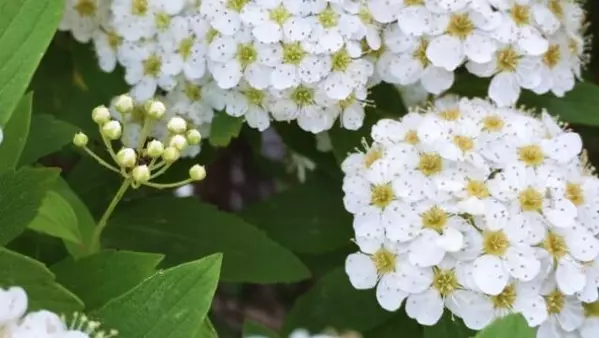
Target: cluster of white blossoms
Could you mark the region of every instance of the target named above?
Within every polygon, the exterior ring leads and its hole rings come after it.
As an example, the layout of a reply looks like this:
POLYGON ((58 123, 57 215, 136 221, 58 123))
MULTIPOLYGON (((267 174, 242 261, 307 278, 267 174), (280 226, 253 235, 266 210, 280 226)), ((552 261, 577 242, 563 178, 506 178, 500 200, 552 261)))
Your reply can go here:
POLYGON ((373 126, 371 133, 373 143, 365 146, 365 151, 350 154, 341 166, 345 174, 343 185, 345 207, 354 217, 355 241, 361 251, 349 255, 346 260, 346 271, 353 286, 358 289, 376 288, 376 299, 385 310, 396 311, 404 302, 406 314, 423 325, 435 325, 447 308, 471 329, 480 330, 496 318, 512 313, 521 313, 531 327, 538 327, 538 338, 578 337, 589 338, 599 337, 599 181, 586 161, 579 135, 565 128, 544 112, 539 116, 521 109, 499 107, 489 101, 446 96, 421 109, 412 111, 399 120, 383 119, 373 126))
POLYGON ((68 0, 60 29, 68 31, 80 42, 93 41, 100 66, 104 71, 113 71, 118 62, 125 70, 125 80, 132 86, 131 95, 138 101, 148 100, 158 93, 166 93, 164 100, 198 129, 211 122, 215 112, 224 111, 230 115, 244 118, 251 127, 261 130, 268 128, 271 120, 284 121, 296 120, 302 129, 315 133, 330 129, 338 118, 344 129, 358 129, 362 125, 368 89, 381 81, 402 85, 421 84, 429 93, 438 94, 450 88, 454 81, 454 71, 463 65, 472 73, 484 77, 493 77, 488 95, 501 106, 515 104, 523 87, 542 94, 550 91, 560 96, 571 90, 585 60, 583 9, 573 0, 201 0, 68 0))
POLYGON ((114 330, 107 332, 98 330, 101 325, 97 322, 88 320, 84 315, 76 314, 73 318, 70 324, 65 323, 65 319, 52 312, 44 310, 26 313, 28 306, 28 298, 26 292, 20 287, 11 287, 7 289, 0 288, 0 337, 7 338, 109 338, 116 337, 118 333, 114 330))

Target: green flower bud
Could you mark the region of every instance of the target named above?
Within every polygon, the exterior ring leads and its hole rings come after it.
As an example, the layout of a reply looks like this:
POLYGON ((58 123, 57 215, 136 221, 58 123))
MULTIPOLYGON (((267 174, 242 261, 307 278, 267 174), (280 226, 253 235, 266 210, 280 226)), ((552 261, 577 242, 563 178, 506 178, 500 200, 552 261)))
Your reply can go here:
POLYGON ((174 117, 168 122, 167 126, 169 131, 176 134, 180 134, 184 133, 187 129, 187 124, 185 120, 183 118, 179 117, 174 117))
POLYGON ((195 129, 190 129, 192 130, 188 130, 186 134, 187 142, 191 145, 196 145, 200 144, 202 138, 200 133, 199 131, 195 129))
POLYGON ((147 154, 152 158, 159 158, 164 152, 164 146, 162 142, 155 140, 153 140, 148 143, 147 148, 147 154))
POLYGON ((102 105, 97 107, 93 109, 92 114, 92 118, 94 122, 100 125, 103 125, 111 120, 111 118, 110 111, 106 107, 102 105))
POLYGON ((199 165, 195 164, 197 165, 192 166, 189 171, 190 178, 195 181, 199 181, 203 180, 206 176, 206 171, 204 166, 199 165))
POLYGON ((149 169, 147 165, 136 166, 132 171, 132 176, 136 183, 142 184, 148 182, 150 178, 151 174, 149 169))
POLYGON ((172 163, 176 161, 180 158, 180 151, 173 147, 170 147, 170 146, 165 149, 163 154, 162 155, 163 160, 167 163, 172 163))
POLYGON ((188 146, 187 138, 181 135, 173 135, 169 140, 169 146, 172 147, 176 148, 177 150, 182 151, 188 146))
POLYGON ((131 96, 127 95, 128 94, 124 94, 119 96, 118 96, 115 102, 115 106, 118 111, 122 114, 126 114, 131 113, 134 107, 134 102, 131 96))
POLYGON ((74 135, 73 142, 77 147, 85 147, 87 144, 89 140, 86 134, 82 133, 83 132, 79 132, 74 135))
POLYGON ((123 168, 130 168, 134 167, 137 162, 137 155, 134 149, 130 148, 122 148, 116 155, 117 164, 123 168))
POLYGON ((122 129, 121 124, 117 121, 113 120, 104 124, 101 131, 103 136, 110 140, 116 140, 120 138, 122 134, 122 129))

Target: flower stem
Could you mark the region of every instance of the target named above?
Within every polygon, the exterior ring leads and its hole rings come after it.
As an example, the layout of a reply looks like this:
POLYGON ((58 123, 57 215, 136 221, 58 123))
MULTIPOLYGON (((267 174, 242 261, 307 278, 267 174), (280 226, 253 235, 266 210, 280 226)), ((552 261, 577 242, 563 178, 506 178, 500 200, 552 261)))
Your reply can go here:
POLYGON ((110 170, 120 174, 120 171, 111 165, 109 164, 97 155, 87 147, 82 148, 85 150, 87 154, 88 154, 93 158, 100 164, 106 168, 110 170))
POLYGON ((108 206, 94 230, 90 249, 92 253, 98 252, 100 249, 100 239, 103 231, 107 224, 108 219, 112 214, 114 210, 132 183, 129 179, 125 179, 117 192, 108 206))
POLYGON ((178 188, 182 186, 193 182, 194 180, 190 178, 179 182, 164 184, 149 182, 144 183, 144 185, 158 189, 163 189, 178 188))

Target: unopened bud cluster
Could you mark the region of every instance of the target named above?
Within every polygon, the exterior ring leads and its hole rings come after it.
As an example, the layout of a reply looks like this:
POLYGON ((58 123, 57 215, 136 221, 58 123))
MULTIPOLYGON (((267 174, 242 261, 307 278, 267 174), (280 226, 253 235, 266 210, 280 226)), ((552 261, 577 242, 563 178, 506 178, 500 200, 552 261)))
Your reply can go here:
POLYGON ((193 165, 189 171, 189 177, 183 181, 171 184, 159 184, 150 182, 166 172, 168 168, 181 158, 183 153, 191 147, 199 147, 202 138, 199 131, 190 127, 186 120, 177 116, 166 119, 167 113, 165 104, 158 100, 150 100, 142 104, 136 104, 130 96, 125 94, 114 99, 110 109, 105 106, 99 106, 92 111, 92 119, 97 124, 105 146, 116 166, 107 163, 88 148, 89 137, 81 132, 77 133, 72 140, 75 145, 82 148, 103 165, 114 171, 119 172, 126 179, 130 180, 134 188, 144 185, 160 188, 173 188, 195 181, 203 180, 207 173, 202 165, 193 165), (120 141, 122 147, 116 152, 113 147, 113 141, 120 141), (158 134, 163 134, 162 138, 153 137, 158 134))

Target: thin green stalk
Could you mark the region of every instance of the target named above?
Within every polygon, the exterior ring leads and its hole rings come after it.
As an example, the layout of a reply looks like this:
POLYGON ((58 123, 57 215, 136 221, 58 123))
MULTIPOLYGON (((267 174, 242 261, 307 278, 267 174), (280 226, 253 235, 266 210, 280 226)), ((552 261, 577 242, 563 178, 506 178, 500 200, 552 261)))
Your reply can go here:
POLYGON ((194 180, 190 178, 185 180, 178 182, 167 184, 163 184, 148 182, 144 183, 144 185, 152 187, 158 189, 162 189, 177 188, 182 186, 193 182, 194 180))
POLYGON ((117 192, 108 206, 94 230, 91 249, 92 253, 100 251, 100 239, 103 231, 107 224, 108 220, 114 211, 116 207, 128 189, 130 187, 131 183, 130 179, 125 179, 117 192))
POLYGON ((105 161, 87 147, 82 148, 85 150, 87 154, 88 154, 97 161, 103 166, 112 171, 117 172, 115 173, 120 173, 120 171, 105 161))

